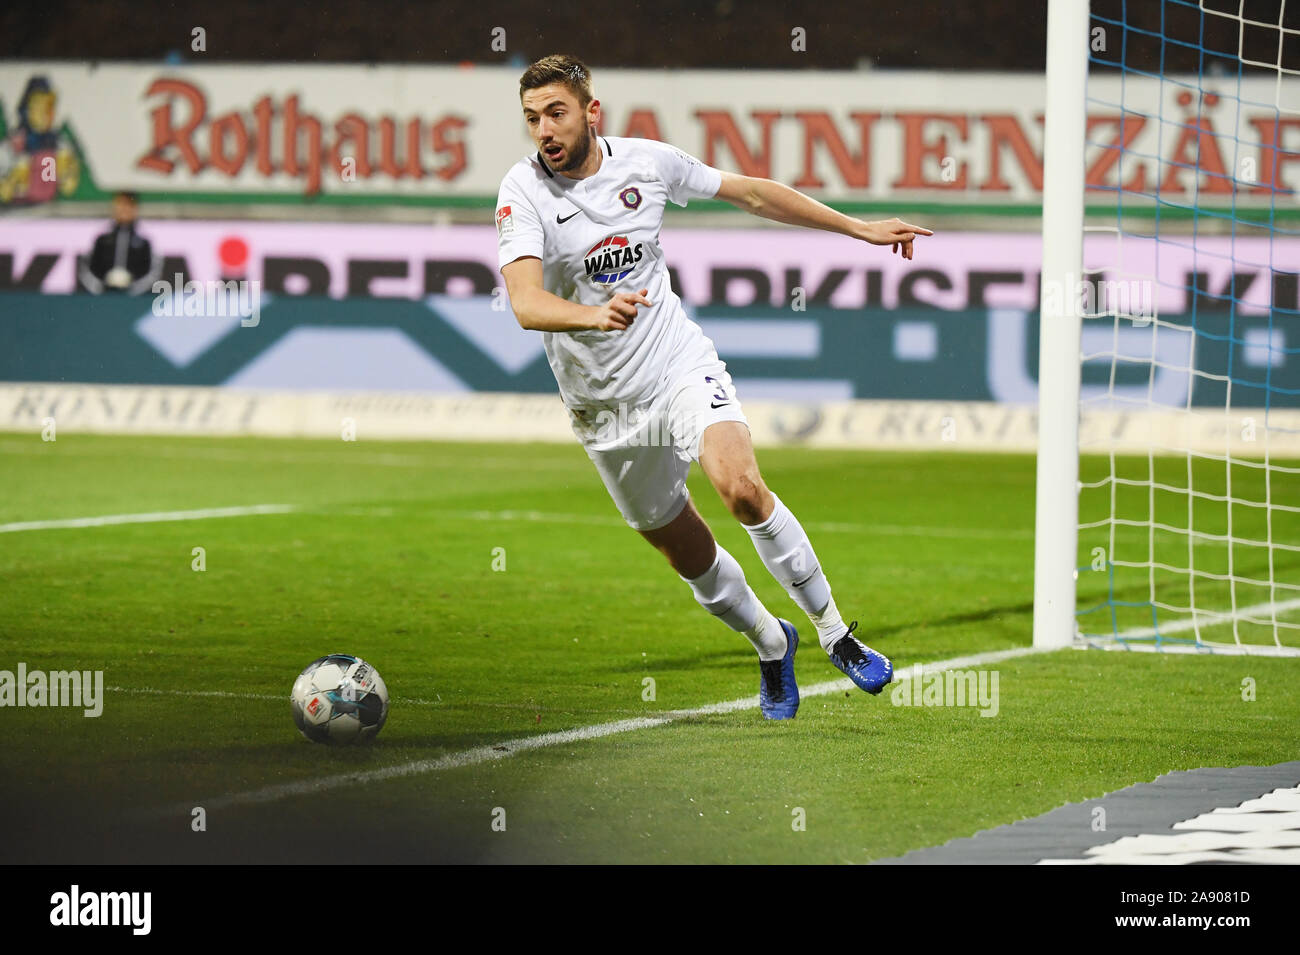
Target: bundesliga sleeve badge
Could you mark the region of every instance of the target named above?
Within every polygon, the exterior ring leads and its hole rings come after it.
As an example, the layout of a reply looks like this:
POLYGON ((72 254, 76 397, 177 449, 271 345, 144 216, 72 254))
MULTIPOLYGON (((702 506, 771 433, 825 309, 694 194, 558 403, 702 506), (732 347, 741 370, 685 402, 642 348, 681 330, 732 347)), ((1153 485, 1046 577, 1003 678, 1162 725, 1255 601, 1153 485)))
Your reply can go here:
POLYGON ((513 233, 515 228, 513 223, 512 210, 510 205, 505 205, 496 211, 496 222, 498 235, 502 236, 513 233))

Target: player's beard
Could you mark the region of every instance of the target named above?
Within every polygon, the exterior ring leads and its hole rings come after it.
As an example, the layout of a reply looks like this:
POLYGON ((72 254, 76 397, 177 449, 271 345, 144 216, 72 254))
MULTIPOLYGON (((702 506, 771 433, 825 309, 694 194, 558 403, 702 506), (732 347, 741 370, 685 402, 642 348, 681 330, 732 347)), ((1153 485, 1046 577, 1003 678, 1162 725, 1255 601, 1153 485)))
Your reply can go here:
POLYGON ((567 160, 562 167, 557 167, 556 171, 564 173, 570 172, 581 167, 588 158, 595 135, 591 128, 589 127, 585 138, 576 143, 567 160))

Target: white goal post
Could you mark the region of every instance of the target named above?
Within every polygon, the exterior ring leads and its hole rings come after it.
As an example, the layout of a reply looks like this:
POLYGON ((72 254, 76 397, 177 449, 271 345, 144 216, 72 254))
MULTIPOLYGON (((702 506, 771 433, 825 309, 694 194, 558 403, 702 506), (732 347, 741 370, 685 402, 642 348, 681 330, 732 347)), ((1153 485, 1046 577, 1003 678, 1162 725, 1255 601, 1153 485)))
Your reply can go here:
POLYGON ((1070 646, 1075 636, 1076 586, 1078 443, 1081 317, 1072 297, 1047 294, 1082 275, 1083 248, 1088 10, 1088 0, 1050 0, 1048 9, 1043 196, 1043 256, 1040 295, 1039 407, 1036 491, 1033 645, 1041 648, 1070 646))
POLYGON ((1300 656, 1300 12, 1282 3, 1264 15, 1242 0, 1153 0, 1149 3, 1049 0, 1047 23, 1033 622, 1034 647, 1098 646, 1108 649, 1300 656), (1165 68, 1167 54, 1183 71, 1165 68))

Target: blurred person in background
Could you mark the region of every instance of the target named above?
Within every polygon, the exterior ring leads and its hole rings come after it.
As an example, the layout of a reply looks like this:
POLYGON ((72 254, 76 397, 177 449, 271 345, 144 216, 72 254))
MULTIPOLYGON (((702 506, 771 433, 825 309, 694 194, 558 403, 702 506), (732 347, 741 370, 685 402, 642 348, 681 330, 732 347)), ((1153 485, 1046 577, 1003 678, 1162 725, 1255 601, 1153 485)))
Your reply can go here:
POLYGON ((159 273, 159 263, 153 255, 151 243, 138 232, 138 198, 135 193, 122 191, 116 194, 112 201, 113 227, 97 237, 90 253, 80 264, 79 275, 82 285, 93 294, 116 293, 135 295, 148 292, 159 273))

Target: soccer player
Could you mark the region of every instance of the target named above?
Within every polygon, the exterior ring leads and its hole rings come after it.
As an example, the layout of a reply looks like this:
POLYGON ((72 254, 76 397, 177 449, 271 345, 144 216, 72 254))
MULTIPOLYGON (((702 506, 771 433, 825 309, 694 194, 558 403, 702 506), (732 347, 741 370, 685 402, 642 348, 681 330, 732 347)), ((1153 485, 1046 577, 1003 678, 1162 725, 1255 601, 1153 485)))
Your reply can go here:
POLYGON ((719 171, 662 142, 596 135, 601 106, 593 96, 590 72, 577 58, 554 54, 531 64, 520 79, 520 100, 536 153, 517 162, 502 180, 496 211, 500 263, 513 311, 522 327, 542 331, 546 353, 573 426, 625 521, 663 554, 703 607, 752 642, 760 661, 760 709, 768 719, 792 719, 800 703, 793 665, 799 637, 791 623, 777 618, 756 598, 735 558, 718 545, 690 498, 685 484, 692 459, 698 462, 732 515, 746 528, 763 563, 810 620, 831 662, 867 693, 877 694, 892 680, 892 663, 853 636, 856 621, 845 626, 808 536, 794 515, 765 484, 757 465, 748 426, 724 363, 673 292, 659 236, 666 204, 715 197, 777 222, 837 232, 912 257, 914 238, 934 233, 895 219, 868 223, 843 215, 781 183, 719 171))

